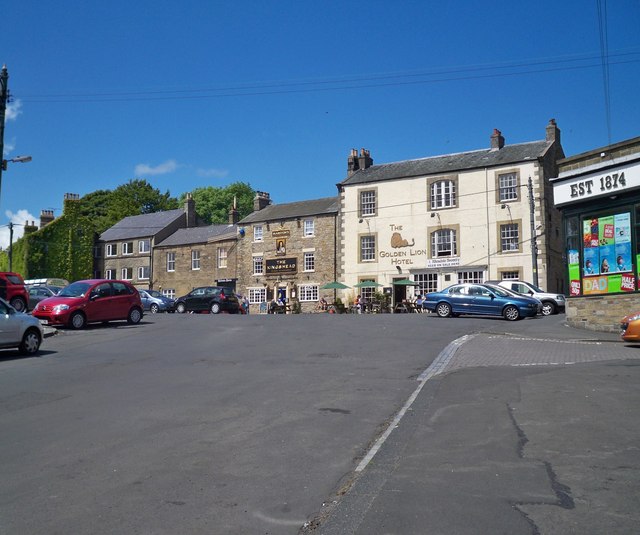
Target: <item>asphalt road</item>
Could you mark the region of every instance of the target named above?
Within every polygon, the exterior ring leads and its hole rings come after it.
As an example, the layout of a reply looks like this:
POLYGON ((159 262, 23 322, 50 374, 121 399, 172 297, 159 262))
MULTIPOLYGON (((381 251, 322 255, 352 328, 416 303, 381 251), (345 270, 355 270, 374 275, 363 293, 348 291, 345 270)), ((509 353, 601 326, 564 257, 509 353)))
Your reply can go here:
MULTIPOLYGON (((46 340, 40 357, 18 358, 11 351, 0 355, 0 451, 2 482, 0 489, 0 533, 61 534, 146 533, 296 534, 305 523, 333 515, 326 527, 346 525, 359 492, 367 493, 367 480, 353 473, 371 446, 416 389, 416 380, 452 340, 471 332, 516 333, 544 337, 560 318, 541 318, 512 323, 500 320, 469 318, 445 320, 425 315, 377 315, 221 316, 175 315, 146 316, 140 325, 96 326, 81 332, 66 331, 46 340), (327 502, 339 501, 346 492, 345 510, 325 511, 327 502)), ((489 416, 456 411, 439 436, 460 439, 460 433, 484 430, 487 443, 493 443, 489 416)), ((415 446, 414 437, 397 431, 376 459, 378 466, 415 446)), ((407 533, 379 507, 377 511, 397 528, 375 531, 381 520, 358 512, 358 533, 407 533)), ((471 396, 479 388, 477 379, 458 372, 446 377, 463 377, 447 387, 448 396, 471 396)), ((419 416, 434 408, 437 380, 416 400, 419 416)), ((498 374, 491 381, 494 396, 512 398, 511 383, 503 393, 498 374)), ((514 472, 514 477, 545 478, 536 471, 514 472)), ((444 524, 461 517, 449 511, 438 516, 444 524)), ((470 464, 461 450, 461 456, 445 463, 470 464)), ((384 482, 403 472, 385 469, 384 482)), ((417 467, 406 467, 405 484, 417 467)), ((478 478, 479 492, 491 491, 478 478)), ((516 434, 504 447, 519 443, 516 434)), ((470 497, 465 503, 471 508, 478 506, 470 497)), ((454 401, 439 397, 447 408, 454 401)), ((364 471, 374 478, 373 464, 364 471)), ((419 428, 429 436, 430 426, 419 428)), ((408 459, 420 459, 417 450, 408 459)), ((425 504, 415 503, 417 513, 425 504)), ((424 487, 431 493, 440 487, 424 487)), ((395 511, 408 512, 399 504, 395 511)), ((458 406, 475 406, 468 401, 458 406)))

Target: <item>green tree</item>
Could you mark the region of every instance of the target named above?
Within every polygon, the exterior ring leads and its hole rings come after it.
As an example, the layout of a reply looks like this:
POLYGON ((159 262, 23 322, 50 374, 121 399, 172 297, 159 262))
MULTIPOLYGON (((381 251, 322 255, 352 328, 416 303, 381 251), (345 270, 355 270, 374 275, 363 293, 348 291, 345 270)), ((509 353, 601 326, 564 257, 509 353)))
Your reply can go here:
MULTIPOLYGON (((194 189, 191 193, 195 203, 196 211, 201 219, 208 224, 223 224, 228 222, 229 218, 229 211, 233 205, 234 197, 236 198, 236 205, 240 218, 247 216, 253 211, 253 200, 255 196, 255 192, 248 183, 236 182, 224 187, 217 187, 211 186, 194 189)), ((183 193, 180 198, 180 203, 183 203, 186 197, 186 193, 183 193)))
POLYGON ((145 180, 136 179, 117 187, 115 190, 98 190, 84 196, 81 201, 80 215, 87 217, 94 222, 98 234, 103 232, 125 217, 174 209, 179 207, 177 199, 171 197, 169 192, 162 193, 151 185, 145 180))

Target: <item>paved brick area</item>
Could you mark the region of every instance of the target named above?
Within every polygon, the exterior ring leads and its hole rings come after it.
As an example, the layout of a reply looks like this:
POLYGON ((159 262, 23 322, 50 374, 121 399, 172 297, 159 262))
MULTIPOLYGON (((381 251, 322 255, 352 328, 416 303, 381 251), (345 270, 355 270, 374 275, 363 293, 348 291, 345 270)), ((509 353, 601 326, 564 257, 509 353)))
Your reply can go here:
POLYGON ((509 366, 542 366, 569 365, 588 362, 624 359, 640 359, 640 347, 629 346, 617 341, 575 340, 524 337, 520 336, 496 334, 476 334, 463 337, 451 343, 441 354, 420 379, 425 380, 436 374, 466 367, 509 366))

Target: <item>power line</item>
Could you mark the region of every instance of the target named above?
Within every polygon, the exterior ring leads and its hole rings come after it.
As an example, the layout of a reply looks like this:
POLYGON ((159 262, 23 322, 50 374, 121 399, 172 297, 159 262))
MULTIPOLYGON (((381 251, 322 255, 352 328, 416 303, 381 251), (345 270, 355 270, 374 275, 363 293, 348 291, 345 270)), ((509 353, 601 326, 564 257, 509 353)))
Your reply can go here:
MULTIPOLYGON (((24 94, 20 96, 21 100, 32 103, 97 102, 117 102, 175 100, 187 100, 302 93, 335 91, 382 87, 395 87, 503 77, 594 68, 600 65, 597 55, 581 55, 535 60, 518 63, 473 65, 469 66, 427 71, 373 74, 346 78, 329 78, 303 81, 255 82, 243 85, 162 90, 98 92, 76 92, 52 94, 24 94), (495 72, 480 74, 484 71, 507 70, 511 72, 495 72), (548 68, 534 68, 548 64, 548 68), (419 77, 430 79, 415 80, 419 77)), ((619 58, 614 64, 640 63, 640 50, 620 52, 606 56, 619 58)))
POLYGON ((604 102, 608 142, 610 146, 612 142, 611 125, 610 85, 609 68, 610 61, 609 59, 608 44, 607 21, 607 11, 606 0, 597 0, 600 48, 600 52, 604 90, 604 102))

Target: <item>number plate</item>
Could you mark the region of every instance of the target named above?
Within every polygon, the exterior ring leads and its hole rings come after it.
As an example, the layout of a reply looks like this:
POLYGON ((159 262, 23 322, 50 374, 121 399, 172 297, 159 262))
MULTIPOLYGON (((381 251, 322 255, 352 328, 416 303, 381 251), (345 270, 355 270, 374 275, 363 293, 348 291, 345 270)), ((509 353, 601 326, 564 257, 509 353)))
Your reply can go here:
POLYGON ((47 325, 49 324, 48 320, 44 319, 39 319, 40 323, 43 325, 47 325))

